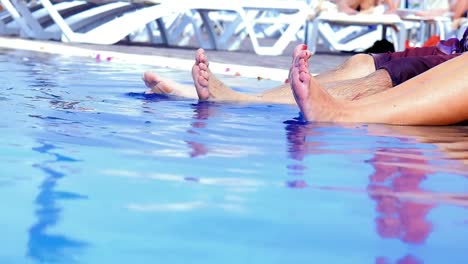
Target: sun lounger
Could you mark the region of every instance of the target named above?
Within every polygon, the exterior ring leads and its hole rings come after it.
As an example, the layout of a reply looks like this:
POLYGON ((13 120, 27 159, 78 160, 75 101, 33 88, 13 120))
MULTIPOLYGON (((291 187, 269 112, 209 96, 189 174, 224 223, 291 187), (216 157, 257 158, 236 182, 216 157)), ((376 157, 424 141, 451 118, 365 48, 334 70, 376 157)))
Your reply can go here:
POLYGON ((43 7, 39 12, 44 13, 54 21, 46 25, 41 24, 38 13, 32 12, 22 0, 0 0, 12 15, 18 28, 20 28, 23 36, 30 38, 43 39, 59 39, 65 41, 99 44, 113 44, 137 31, 144 30, 150 24, 158 28, 162 41, 168 44, 181 44, 180 33, 188 27, 192 26, 193 34, 197 39, 201 47, 232 50, 239 46, 244 39, 248 36, 256 53, 266 55, 280 55, 290 42, 297 39, 297 34, 304 25, 311 10, 305 1, 290 1, 274 0, 268 1, 256 0, 234 1, 200 0, 196 1, 182 0, 177 1, 165 0, 153 0, 138 4, 126 2, 118 2, 114 1, 91 6, 86 9, 64 16, 61 12, 60 5, 76 5, 86 3, 81 1, 73 1, 53 4, 50 0, 40 0, 43 7), (273 45, 266 46, 261 44, 260 39, 272 33, 274 28, 283 31, 274 40, 273 45), (268 16, 268 12, 274 12, 280 14, 274 19, 268 16), (233 20, 220 22, 223 18, 230 16, 233 20), (207 31, 207 36, 203 36, 203 29, 207 31), (170 17, 175 18, 168 22, 170 17), (269 34, 266 29, 271 29, 269 34))
POLYGON ((41 0, 42 8, 34 12, 30 10, 25 2, 18 0, 0 0, 15 21, 4 26, 1 33, 4 34, 15 31, 20 31, 22 36, 37 39, 52 39, 61 40, 69 42, 78 42, 100 44, 113 44, 119 41, 133 31, 145 26, 149 22, 172 13, 180 11, 180 6, 177 10, 171 11, 171 6, 155 5, 135 4, 127 2, 109 1, 104 2, 100 1, 91 3, 88 1, 73 1, 53 3, 49 0, 41 0), (85 5, 89 6, 75 12, 68 13, 64 16, 64 11, 69 9, 74 6, 85 5), (52 23, 40 23, 45 16, 51 19, 52 23))
MULTIPOLYGON (((5 7, 2 6, 0 1, 0 7, 2 7, 0 13, 0 35, 19 35, 20 30, 19 27, 18 27, 14 29, 10 26, 9 25, 13 23, 15 23, 15 15, 16 17, 21 16, 16 12, 15 11, 13 16, 8 10, 15 10, 14 6, 10 3, 6 3, 5 7)), ((38 5, 33 5, 32 7, 28 7, 33 11, 37 9, 37 8, 33 9, 33 7, 41 7, 38 5)))
POLYGON ((407 29, 416 28, 417 34, 416 45, 422 45, 430 36, 435 35, 439 36, 441 40, 448 38, 452 35, 455 35, 451 32, 451 27, 452 21, 450 16, 446 16, 424 17, 418 15, 417 12, 421 10, 411 9, 398 9, 398 13, 407 26, 407 29))
MULTIPOLYGON (((49 0, 41 0, 43 8, 40 11, 52 19, 53 23, 50 23, 44 26, 38 21, 39 17, 28 10, 26 3, 19 0, 0 0, 10 6, 11 13, 17 14, 16 23, 21 25, 22 36, 30 38, 41 39, 50 39, 61 40, 67 42, 76 42, 98 44, 113 44, 119 41, 137 31, 148 27, 149 23, 158 24, 161 28, 161 38, 167 41, 166 39, 173 40, 166 35, 166 24, 162 23, 161 18, 183 13, 187 9, 173 1, 158 1, 154 0, 148 1, 131 2, 126 1, 122 2, 116 1, 92 1, 96 3, 85 10, 64 16, 61 12, 60 4, 53 3, 49 0)), ((69 5, 75 4, 82 1, 65 2, 69 5)), ((154 41, 153 35, 149 41, 154 41)))
MULTIPOLYGON (((340 50, 344 51, 349 50, 354 50, 354 46, 350 45, 350 41, 343 41, 343 36, 338 35, 337 31, 333 30, 331 26, 342 26, 346 28, 350 26, 362 26, 366 27, 373 26, 380 26, 382 29, 379 34, 381 39, 387 38, 387 29, 390 28, 395 30, 395 41, 394 39, 395 50, 403 50, 405 46, 406 34, 405 25, 398 15, 376 14, 366 14, 348 15, 343 13, 333 12, 326 12, 322 13, 311 21, 312 25, 308 27, 309 32, 307 33, 308 37, 306 42, 311 52, 315 52, 318 41, 320 37, 331 50, 340 50)), ((370 41, 367 39, 363 38, 358 46, 365 47, 365 45, 370 46, 376 39, 370 41)), ((359 33, 358 37, 362 37, 359 33)))
POLYGON ((244 38, 248 36, 255 52, 261 55, 277 55, 281 54, 290 42, 296 40, 296 35, 304 25, 308 17, 313 11, 305 1, 284 1, 278 0, 262 1, 258 0, 242 1, 219 1, 202 0, 198 1, 183 1, 189 9, 198 11, 204 24, 208 30, 210 42, 213 48, 231 50, 236 49, 244 38), (274 41, 273 45, 262 45, 259 39, 263 36, 258 34, 258 27, 265 24, 276 25, 280 24, 284 26, 284 30, 280 36, 274 41), (223 12, 231 15, 224 21, 222 30, 217 27, 215 22, 221 18, 212 15, 213 12, 223 12), (274 19, 260 15, 270 11, 278 12, 280 15, 274 19))
MULTIPOLYGON (((99 5, 95 7, 73 15, 64 19, 64 20, 73 32, 86 32, 86 28, 92 27, 97 24, 124 13, 133 9, 131 4, 127 2, 110 2, 110 3, 99 5)), ((55 23, 45 28, 46 32, 61 32, 61 27, 55 23)), ((56 5, 53 6, 56 8, 56 5)))
MULTIPOLYGON (((56 24, 45 31, 50 32, 60 32, 62 41, 73 42, 91 43, 98 44, 113 44, 122 39, 125 35, 119 38, 114 32, 120 32, 122 28, 125 28, 125 24, 120 24, 114 23, 116 31, 110 30, 104 26, 111 21, 116 20, 116 16, 120 15, 125 12, 131 10, 130 5, 126 3, 113 2, 104 4, 77 14, 67 19, 61 16, 56 7, 48 0, 40 0, 56 24), (92 25, 90 31, 74 31, 82 28, 87 25, 92 25), (93 25, 94 22, 98 23, 106 22, 108 23, 93 25), (105 18, 110 16, 111 20, 108 22, 106 21, 110 19, 105 18)), ((121 16, 123 22, 130 23, 128 17, 121 16)))
POLYGON ((0 23, 0 34, 5 35, 20 35, 21 31, 26 35, 33 35, 35 28, 36 24, 28 25, 26 19, 24 19, 20 10, 27 9, 29 14, 28 15, 32 16, 31 12, 36 10, 34 9, 29 10, 28 6, 24 5, 25 6, 18 10, 14 4, 8 0, 0 0, 1 4, 6 11, 2 15, 0 23))
MULTIPOLYGON (((48 10, 43 7, 42 5, 36 4, 36 6, 32 7, 21 1, 13 0, 14 1, 6 0, 0 0, 4 5, 13 7, 8 10, 15 20, 5 25, 5 33, 16 34, 29 38, 44 39, 51 39, 58 38, 51 33, 44 30, 47 25, 53 24, 53 21, 49 14, 48 10)), ((89 3, 85 1, 70 1, 68 2, 60 2, 55 5, 55 8, 58 13, 63 16, 67 16, 84 10, 90 7, 89 3)))

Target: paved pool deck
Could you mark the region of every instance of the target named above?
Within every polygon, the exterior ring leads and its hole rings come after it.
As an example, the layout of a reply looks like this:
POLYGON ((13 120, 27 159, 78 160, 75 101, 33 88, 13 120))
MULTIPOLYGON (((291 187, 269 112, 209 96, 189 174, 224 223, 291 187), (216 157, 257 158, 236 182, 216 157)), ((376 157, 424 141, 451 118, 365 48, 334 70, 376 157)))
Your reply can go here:
MULTIPOLYGON (((183 70, 190 70, 193 64, 196 47, 184 48, 120 44, 110 45, 99 45, 68 43, 53 41, 46 41, 30 40, 13 37, 0 37, 0 48, 25 50, 64 55, 97 58, 104 60, 110 59, 111 61, 123 63, 135 63, 148 65, 148 69, 151 70, 151 66, 162 67, 166 67, 183 70)), ((287 78, 287 74, 291 61, 291 56, 293 48, 299 43, 291 43, 283 55, 275 56, 261 56, 257 55, 252 51, 227 51, 207 50, 207 54, 210 61, 210 68, 215 74, 236 75, 251 78, 255 78, 260 77, 279 81, 283 81, 287 78)), ((310 69, 312 73, 319 73, 332 68, 346 60, 351 55, 347 54, 326 52, 319 52, 312 57, 310 65, 310 69)))

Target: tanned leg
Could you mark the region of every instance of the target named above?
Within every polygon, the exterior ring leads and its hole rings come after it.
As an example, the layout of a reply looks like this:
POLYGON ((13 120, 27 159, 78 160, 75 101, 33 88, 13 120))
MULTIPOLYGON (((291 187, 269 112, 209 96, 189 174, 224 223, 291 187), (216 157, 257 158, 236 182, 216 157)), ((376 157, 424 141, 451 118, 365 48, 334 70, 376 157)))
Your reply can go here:
MULTIPOLYGON (((295 104, 290 85, 286 84, 279 87, 268 90, 260 94, 244 94, 236 92, 231 89, 218 79, 209 71, 207 58, 204 49, 199 49, 196 54, 195 63, 192 69, 192 75, 196 90, 193 90, 190 86, 177 83, 159 76, 154 73, 147 72, 142 76, 146 86, 150 88, 152 93, 175 95, 190 98, 198 98, 202 100, 254 101, 270 103, 289 104, 295 104)), ((315 77, 325 88, 329 89, 329 93, 334 97, 342 99, 353 100, 359 99, 391 87, 391 82, 387 72, 375 72, 375 68, 372 56, 365 54, 359 54, 353 56, 335 69, 320 74, 315 77)), ((299 45, 294 51, 294 57, 302 50, 303 46, 299 45)))
POLYGON ((365 77, 371 74, 376 71, 373 57, 368 54, 356 54, 351 57, 344 62, 333 69, 319 74, 314 78, 322 84, 331 83, 346 80, 357 79, 365 77))
POLYGON ((386 70, 378 70, 365 77, 361 78, 347 80, 343 80, 338 82, 328 83, 324 83, 320 82, 334 98, 349 100, 358 100, 368 96, 376 94, 384 91, 393 87, 393 83, 389 74, 386 70))
POLYGON ((468 54, 461 55, 451 60, 441 64, 393 88, 357 101, 345 102, 336 100, 312 77, 308 73, 307 61, 310 56, 310 51, 304 50, 295 58, 290 71, 290 82, 298 105, 307 120, 324 121, 377 123, 412 125, 446 125, 468 120, 468 88, 466 80, 468 73, 468 54))
MULTIPOLYGON (((356 100, 382 91, 392 87, 391 79, 387 71, 380 71, 376 72, 374 61, 371 55, 365 54, 357 54, 346 60, 345 62, 334 69, 319 74, 314 78, 325 87, 333 97, 348 100, 356 100)), ((289 104, 294 103, 294 99, 291 90, 290 84, 286 84, 266 91, 259 96, 266 101, 272 101, 289 104)), ((299 45, 294 49, 293 58, 299 54, 305 46, 299 45)))

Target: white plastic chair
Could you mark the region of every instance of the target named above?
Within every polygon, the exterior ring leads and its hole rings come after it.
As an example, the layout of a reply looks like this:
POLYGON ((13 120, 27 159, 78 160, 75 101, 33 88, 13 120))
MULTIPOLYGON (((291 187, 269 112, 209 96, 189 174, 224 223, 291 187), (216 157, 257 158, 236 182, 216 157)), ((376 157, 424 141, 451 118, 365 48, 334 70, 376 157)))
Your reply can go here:
MULTIPOLYGON (((343 42, 341 36, 331 29, 331 25, 338 25, 346 27, 353 26, 380 26, 383 28, 380 32, 380 39, 387 38, 387 28, 396 28, 396 42, 394 40, 395 50, 405 50, 406 30, 403 21, 396 15, 373 15, 369 14, 347 15, 343 13, 322 13, 311 22, 314 26, 308 27, 309 31, 308 36, 311 36, 306 41, 307 44, 312 53, 315 53, 319 35, 331 50, 347 50, 354 49, 352 44, 351 46, 349 42, 343 42)), ((353 46, 360 46, 372 44, 374 42, 362 37, 363 36, 358 36, 360 39, 360 44, 353 46)))
POLYGON ((308 17, 313 11, 305 1, 286 1, 278 0, 262 1, 258 0, 234 1, 198 0, 200 1, 183 1, 185 6, 192 10, 197 10, 200 14, 209 34, 210 42, 213 48, 231 50, 236 49, 244 38, 248 36, 255 52, 260 55, 277 55, 282 54, 291 41, 297 40, 296 35, 304 26, 308 17), (265 24, 276 25, 280 24, 284 25, 284 30, 279 37, 277 37, 272 45, 264 45, 260 44, 260 40, 264 35, 255 30, 256 26, 265 24), (227 18, 223 21, 224 26, 221 29, 216 26, 216 22, 224 19, 219 16, 212 16, 212 12, 224 12, 227 18), (274 11, 282 14, 274 19, 259 15, 266 11, 274 11))
MULTIPOLYGON (((21 0, 0 0, 7 8, 21 29, 22 35, 26 37, 40 39, 60 39, 67 42, 77 42, 99 44, 113 44, 119 41, 135 32, 148 29, 149 25, 157 25, 153 29, 158 28, 162 40, 168 44, 180 44, 182 40, 178 34, 192 24, 193 34, 199 42, 200 46, 218 49, 235 49, 248 36, 256 53, 263 55, 276 55, 281 54, 290 42, 296 40, 296 35, 303 27, 311 11, 306 1, 294 1, 272 0, 268 1, 256 0, 234 1, 204 0, 193 1, 185 0, 152 0, 152 5, 137 5, 128 3, 114 2, 95 6, 67 17, 62 16, 59 9, 59 4, 52 4, 50 0, 41 0, 45 12, 54 20, 54 25, 44 27, 21 0), (282 30, 281 34, 275 39, 273 45, 260 45, 260 39, 268 35, 265 30, 268 23, 272 27, 268 29, 278 28, 282 30), (281 15, 273 19, 263 14, 269 12, 275 12, 281 15), (224 22, 222 16, 228 14, 234 19, 224 22), (179 17, 184 16, 183 20, 174 19, 168 24, 169 17, 179 17), (213 16, 214 12, 221 15, 217 17, 213 16), (203 28, 207 33, 207 39, 204 35, 203 28), (219 27, 221 20, 223 25, 219 27)), ((76 4, 81 1, 65 2, 69 5, 76 4)))

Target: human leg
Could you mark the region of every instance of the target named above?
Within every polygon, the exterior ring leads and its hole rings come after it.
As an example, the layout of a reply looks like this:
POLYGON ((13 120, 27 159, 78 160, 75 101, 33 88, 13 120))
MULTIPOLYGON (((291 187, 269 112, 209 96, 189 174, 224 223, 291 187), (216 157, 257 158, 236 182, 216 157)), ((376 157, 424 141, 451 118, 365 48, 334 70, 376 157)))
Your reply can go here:
MULTIPOLYGON (((391 87, 391 80, 386 71, 375 72, 375 68, 372 56, 364 54, 359 54, 353 56, 337 68, 318 75, 316 79, 323 84, 326 88, 330 88, 329 92, 333 96, 342 99, 353 100, 367 96, 391 87)), ((209 81, 204 88, 197 87, 197 91, 209 90, 212 94, 211 96, 202 95, 199 99, 206 100, 254 101, 270 103, 295 104, 289 83, 266 91, 260 94, 243 94, 234 92, 211 73, 206 66, 206 74, 202 78, 201 82, 209 81)), ((302 51, 305 45, 299 45, 294 51, 295 55, 302 51)), ((203 50, 199 50, 199 56, 203 56, 206 60, 203 50)))
MULTIPOLYGON (((327 88, 332 96, 338 98, 352 100, 363 97, 376 92, 375 87, 381 87, 381 83, 386 83, 387 79, 383 80, 385 73, 374 74, 376 70, 373 57, 368 54, 356 54, 348 59, 343 63, 337 66, 336 68, 326 71, 315 76, 316 80, 327 88)), ((286 103, 293 103, 294 99, 291 92, 291 88, 289 84, 286 84, 279 87, 268 90, 259 95, 266 101, 275 100, 279 97, 288 97, 282 101, 286 103)), ((305 46, 300 45, 295 48, 293 57, 301 52, 305 46)))
POLYGON ((418 125, 446 125, 468 120, 468 95, 466 81, 468 61, 468 54, 461 55, 436 67, 393 88, 375 95, 369 96, 361 100, 348 102, 340 101, 333 98, 308 72, 308 61, 311 52, 304 50, 295 58, 290 71, 290 81, 295 98, 298 105, 307 120, 314 121, 359 122, 418 125))
MULTIPOLYGON (((364 54, 354 55, 335 69, 323 73, 316 76, 316 80, 324 86, 333 97, 348 100, 356 100, 388 89, 448 59, 456 55, 422 56, 437 53, 436 48, 417 48, 401 52, 368 55, 364 54), (374 69, 379 66, 379 71, 374 69)), ((172 94, 192 98, 199 98, 203 100, 255 101, 271 103, 291 104, 295 103, 289 84, 268 90, 259 94, 244 94, 233 91, 209 71, 207 59, 204 50, 198 49, 196 57, 196 61, 192 71, 193 79, 198 92, 209 91, 213 94, 202 94, 198 96, 196 92, 187 85, 182 85, 160 77, 153 73, 146 72, 143 77, 147 86, 151 88, 154 93, 172 94)), ((294 51, 294 57, 302 51, 305 46, 299 44, 294 51)))
MULTIPOLYGON (((368 54, 357 54, 352 56, 336 67, 335 68, 321 73, 314 77, 322 84, 328 83, 332 83, 344 80, 357 79, 365 77, 372 73, 376 71, 374 60, 372 56, 368 54)), ((294 50, 296 53, 301 51, 294 50)))
MULTIPOLYGON (((176 95, 191 98, 199 98, 203 100, 209 99, 213 100, 252 101, 287 104, 295 104, 294 98, 291 92, 291 88, 289 84, 285 84, 258 94, 244 94, 235 92, 217 78, 209 71, 207 58, 203 50, 199 49, 197 52, 195 65, 192 70, 192 74, 196 88, 194 91, 191 86, 180 84, 170 80, 163 78, 152 72, 147 72, 142 76, 146 86, 150 88, 152 93, 176 95), (209 96, 202 94, 200 98, 195 91, 207 91, 200 88, 208 88, 208 90, 213 92, 217 96, 209 96)), ((340 85, 340 81, 350 79, 361 78, 375 71, 374 63, 371 55, 359 54, 353 56, 340 65, 335 69, 319 74, 316 78, 327 87, 333 88, 330 92, 331 95, 336 96, 340 98, 353 99, 358 95, 361 97, 369 93, 366 89, 372 90, 379 85, 368 79, 369 86, 363 85, 358 85, 347 92, 347 85, 340 85)), ((294 52, 296 53, 301 51, 301 45, 294 52)), ((349 85, 355 84, 348 82, 349 85)))
POLYGON ((211 99, 227 100, 229 99, 234 101, 241 100, 251 101, 256 100, 254 96, 246 98, 244 94, 238 93, 229 88, 216 78, 210 71, 208 67, 208 61, 203 50, 199 49, 196 54, 194 66, 192 68, 192 77, 196 88, 194 91, 193 86, 181 84, 162 77, 152 72, 145 72, 142 78, 146 86, 151 89, 146 93, 151 93, 171 95, 179 96, 189 98, 196 98, 204 100, 211 99), (211 89, 207 89, 209 85, 211 89))
POLYGON ((360 78, 356 79, 345 80, 337 82, 323 84, 324 88, 329 92, 331 96, 338 99, 353 100, 359 100, 365 97, 379 93, 393 87, 391 77, 387 71, 382 69, 374 72, 365 77, 360 78))

